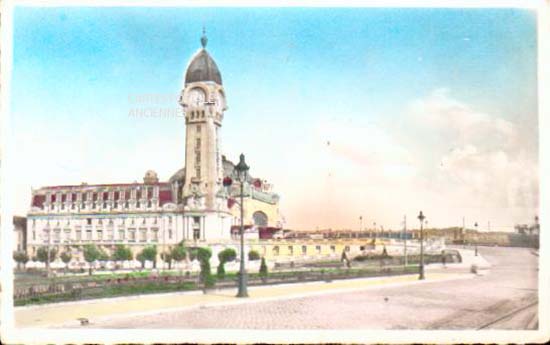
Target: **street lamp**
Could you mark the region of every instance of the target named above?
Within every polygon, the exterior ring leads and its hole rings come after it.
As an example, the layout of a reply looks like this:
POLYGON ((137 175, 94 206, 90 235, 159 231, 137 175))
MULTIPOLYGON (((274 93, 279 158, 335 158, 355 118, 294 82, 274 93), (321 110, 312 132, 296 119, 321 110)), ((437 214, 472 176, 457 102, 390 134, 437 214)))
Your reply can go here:
POLYGON ((478 228, 478 224, 476 221, 474 225, 476 230, 475 243, 475 256, 478 256, 478 248, 477 244, 478 240, 478 234, 477 232, 478 228))
POLYGON ((422 212, 421 210, 418 216, 418 218, 420 222, 420 257, 419 276, 419 280, 423 280, 425 279, 424 270, 424 256, 423 239, 424 235, 423 234, 423 226, 425 217, 422 212))
POLYGON ((237 177, 240 183, 240 246, 241 248, 239 280, 238 291, 237 297, 248 297, 247 288, 247 279, 245 267, 244 234, 244 207, 243 203, 244 193, 244 184, 247 179, 249 167, 245 162, 245 155, 241 153, 239 163, 234 167, 237 173, 237 177))

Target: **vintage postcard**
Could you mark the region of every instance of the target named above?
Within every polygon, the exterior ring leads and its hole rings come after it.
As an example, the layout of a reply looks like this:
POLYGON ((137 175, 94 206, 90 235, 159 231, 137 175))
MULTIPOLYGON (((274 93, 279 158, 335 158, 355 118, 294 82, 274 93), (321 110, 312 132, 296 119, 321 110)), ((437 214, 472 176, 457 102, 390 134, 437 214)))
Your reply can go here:
POLYGON ((541 59, 548 58, 549 3, 544 1, 508 2, 342 2, 265 3, 245 2, 33 2, 3 1, 2 6, 1 285, 1 335, 3 343, 544 343, 550 339, 549 300, 548 237, 544 230, 548 214, 548 188, 541 179, 548 170, 548 146, 542 130, 550 121, 543 96, 549 73, 541 59))

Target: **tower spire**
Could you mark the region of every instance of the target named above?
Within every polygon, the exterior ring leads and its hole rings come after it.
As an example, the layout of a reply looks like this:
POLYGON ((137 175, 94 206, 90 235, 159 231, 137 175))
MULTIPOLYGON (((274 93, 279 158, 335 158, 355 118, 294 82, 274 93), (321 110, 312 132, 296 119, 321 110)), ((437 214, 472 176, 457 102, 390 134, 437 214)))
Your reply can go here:
POLYGON ((203 24, 202 34, 201 39, 200 39, 202 47, 205 48, 207 44, 208 40, 206 34, 205 28, 203 24))

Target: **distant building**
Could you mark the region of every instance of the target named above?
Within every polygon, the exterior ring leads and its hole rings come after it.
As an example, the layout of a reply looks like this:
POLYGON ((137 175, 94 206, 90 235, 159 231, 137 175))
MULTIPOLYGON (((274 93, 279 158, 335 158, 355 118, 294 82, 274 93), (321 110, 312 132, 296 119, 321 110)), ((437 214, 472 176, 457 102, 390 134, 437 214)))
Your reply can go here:
POLYGON ((540 225, 537 223, 533 224, 519 224, 515 225, 515 229, 518 234, 533 235, 539 235, 540 233, 540 225))

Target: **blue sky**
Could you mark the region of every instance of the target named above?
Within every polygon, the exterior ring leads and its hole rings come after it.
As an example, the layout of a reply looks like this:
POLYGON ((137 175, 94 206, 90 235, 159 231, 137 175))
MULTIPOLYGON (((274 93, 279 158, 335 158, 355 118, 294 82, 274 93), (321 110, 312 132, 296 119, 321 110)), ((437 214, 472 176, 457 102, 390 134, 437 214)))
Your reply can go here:
MULTIPOLYGON (((472 9, 274 8, 41 8, 17 7, 14 16, 14 64, 12 87, 12 122, 21 152, 21 170, 31 169, 33 159, 49 173, 21 175, 19 213, 26 212, 29 187, 62 183, 139 181, 146 169, 153 168, 164 180, 183 165, 184 124, 181 118, 134 118, 128 115, 135 106, 128 98, 145 94, 177 95, 181 90, 183 73, 190 57, 198 48, 203 24, 210 40, 207 47, 221 71, 229 107, 224 120, 222 143, 225 154, 234 159, 241 151, 246 153, 254 174, 271 180, 282 197, 282 208, 290 227, 354 227, 359 214, 396 227, 394 220, 419 207, 433 208, 433 213, 446 215, 434 220, 442 225, 452 224, 468 211, 472 217, 498 217, 504 208, 514 208, 513 217, 503 222, 507 225, 535 216, 536 202, 519 202, 514 197, 497 195, 474 208, 466 201, 482 192, 478 187, 469 192, 455 180, 455 172, 464 169, 465 178, 471 178, 472 164, 494 157, 509 176, 516 176, 517 165, 537 166, 536 117, 536 23, 533 11, 513 9, 472 9), (432 194, 419 203, 414 188, 409 191, 411 198, 384 198, 367 183, 362 190, 352 182, 365 176, 385 191, 402 183, 408 187, 428 184, 432 194), (368 175, 395 161, 407 162, 407 173, 400 173, 397 181, 385 174, 368 175), (524 138, 521 153, 497 138, 495 129, 514 128, 503 133, 524 138), (447 131, 458 108, 469 121, 452 136, 447 131), (452 173, 436 170, 446 158, 455 164, 452 173), (461 132, 473 133, 472 123, 487 129, 476 137, 464 137, 461 132), (443 193, 459 203, 441 206, 438 197, 443 193), (331 209, 333 217, 315 217, 331 209), (369 159, 376 155, 384 157, 384 161, 369 159), (442 188, 431 183, 441 180, 442 188)), ((533 184, 526 186, 503 177, 501 189, 520 188, 520 194, 539 193, 533 184)), ((145 105, 177 109, 176 101, 145 105)))

